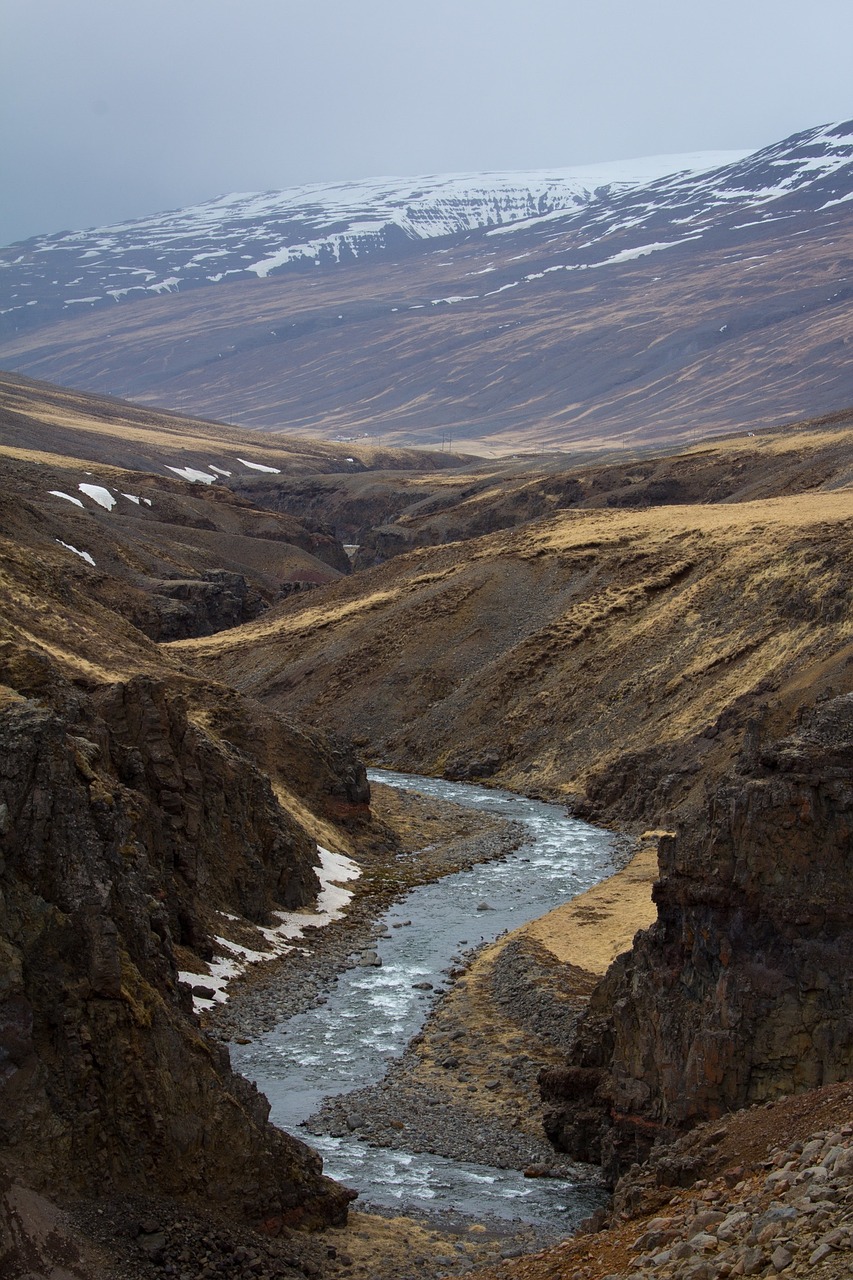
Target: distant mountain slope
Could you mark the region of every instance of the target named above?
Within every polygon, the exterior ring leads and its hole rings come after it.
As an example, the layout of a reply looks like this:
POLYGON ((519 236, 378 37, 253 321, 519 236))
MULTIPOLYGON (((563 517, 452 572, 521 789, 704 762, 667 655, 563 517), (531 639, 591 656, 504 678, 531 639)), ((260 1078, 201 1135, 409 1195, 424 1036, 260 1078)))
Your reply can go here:
MULTIPOLYGON (((849 319, 853 279, 853 121, 811 129, 710 171, 669 175, 641 185, 606 187, 584 203, 408 244, 408 251, 323 258, 330 268, 257 271, 276 256, 269 244, 245 250, 242 272, 204 289, 186 289, 119 304, 74 306, 74 315, 38 327, 39 303, 28 307, 34 329, 0 340, 0 362, 34 376, 260 427, 350 440, 367 435, 398 444, 430 443, 509 452, 542 447, 598 449, 621 444, 649 445, 834 412, 853 402, 853 366, 849 319)), ((355 233, 356 202, 344 207, 339 190, 341 218, 333 227, 329 192, 324 234, 355 233)), ((184 259, 209 251, 187 231, 184 259)), ((378 193, 374 222, 361 224, 365 235, 388 213, 378 193)), ((303 247, 312 238, 300 223, 303 247)))
POLYGON ((75 309, 254 276, 261 279, 284 267, 325 265, 411 251, 424 242, 574 209, 667 175, 701 172, 740 158, 741 152, 710 152, 656 157, 563 170, 390 178, 332 184, 315 184, 274 192, 227 195, 204 204, 107 227, 39 236, 0 252, 0 331, 13 332, 75 309))
POLYGON ((586 242, 573 248, 590 250, 570 265, 589 265, 619 261, 701 238, 710 231, 738 231, 746 228, 739 220, 749 214, 755 226, 789 218, 796 214, 826 210, 853 201, 853 119, 810 129, 704 173, 677 173, 631 189, 615 190, 604 200, 591 204, 573 216, 562 213, 493 231, 492 235, 536 228, 541 234, 576 229, 586 242), (613 241, 621 235, 631 244, 627 250, 612 256, 613 241), (650 239, 658 233, 665 233, 666 241, 650 239))

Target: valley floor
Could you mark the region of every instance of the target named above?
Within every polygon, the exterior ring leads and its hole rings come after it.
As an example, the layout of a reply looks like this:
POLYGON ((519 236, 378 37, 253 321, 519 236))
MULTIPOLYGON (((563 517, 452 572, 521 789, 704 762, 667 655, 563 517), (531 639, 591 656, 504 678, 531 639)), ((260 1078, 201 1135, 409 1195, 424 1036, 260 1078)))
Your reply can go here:
MULTIPOLYGON (((618 1186, 612 1215, 602 1214, 597 1230, 537 1252, 532 1231, 506 1232, 494 1223, 414 1219, 354 1212, 346 1229, 326 1233, 322 1274, 389 1280, 474 1273, 482 1280, 624 1280, 659 1277, 723 1280, 729 1276, 812 1276, 835 1280, 851 1275, 853 1241, 853 1088, 841 1084, 742 1112, 697 1129, 654 1166, 631 1172, 618 1186)), ((658 871, 652 832, 625 868, 580 897, 481 950, 439 1001, 425 1027, 381 1084, 327 1105, 315 1121, 318 1132, 345 1123, 347 1111, 358 1110, 367 1140, 464 1157, 474 1133, 486 1140, 477 1158, 511 1159, 513 1151, 532 1177, 558 1173, 561 1160, 542 1140, 534 1107, 536 1071, 559 1056, 559 1047, 541 1033, 556 1005, 581 1010, 599 974, 655 916, 649 891, 658 871)), ((427 807, 377 788, 378 810, 416 845, 428 835, 434 875, 459 864, 464 857, 451 816, 432 800, 427 807)), ((240 1024, 243 1035, 270 1024, 256 998, 239 991, 217 1020, 222 1030, 240 1024)), ((493 831, 484 844, 468 841, 467 856, 487 854, 493 831)), ((327 943, 319 937, 314 951, 322 955, 327 943)), ((272 967, 261 978, 265 988, 273 977, 272 967)))
MULTIPOLYGON (((378 1145, 526 1169, 530 1176, 558 1175, 576 1167, 555 1152, 544 1138, 535 1099, 537 1070, 559 1060, 560 1046, 547 1032, 558 1024, 566 1036, 586 999, 612 958, 654 917, 649 890, 657 868, 653 844, 644 844, 622 871, 565 906, 480 950, 469 965, 452 971, 453 985, 438 1001, 424 1029, 380 1084, 327 1103, 309 1125, 316 1132, 348 1132, 353 1112, 359 1112, 359 1136, 378 1145)), ((309 956, 297 952, 252 969, 232 987, 231 1000, 207 1015, 213 1031, 222 1038, 246 1041, 311 1003, 358 950, 376 939, 376 919, 394 891, 409 887, 376 866, 343 922, 312 933, 309 956)), ((387 1216, 377 1212, 355 1213, 333 1247, 353 1260, 351 1274, 385 1279, 459 1273, 540 1247, 544 1238, 531 1227, 437 1215, 426 1221, 387 1216)), ((519 837, 511 825, 472 814, 460 830, 460 811, 437 801, 374 785, 374 810, 394 831, 404 851, 430 849, 420 875, 431 878, 507 851, 519 837)))
MULTIPOLYGON (((648 1167, 634 1170, 618 1184, 611 1217, 602 1212, 598 1230, 543 1249, 533 1231, 451 1215, 429 1219, 354 1210, 346 1227, 308 1235, 279 1228, 269 1238, 160 1202, 100 1201, 66 1217, 28 1193, 18 1206, 21 1223, 43 1243, 52 1263, 33 1274, 112 1280, 204 1280, 220 1274, 240 1280, 296 1280, 297 1276, 386 1280, 476 1274, 482 1280, 640 1280, 647 1277, 723 1280, 730 1276, 806 1276, 834 1280, 849 1276, 853 1252, 853 1088, 838 1085, 738 1113, 694 1131, 648 1167)), ((559 1056, 560 1045, 549 1038, 548 1028, 582 1007, 598 976, 654 914, 649 892, 658 868, 652 836, 620 872, 564 906, 487 946, 460 972, 387 1080, 357 1098, 368 1138, 463 1156, 475 1136, 487 1144, 479 1159, 516 1160, 534 1177, 558 1172, 561 1160, 542 1140, 536 1115, 536 1072, 559 1056)), ((299 952, 254 968, 210 1019, 212 1032, 224 1040, 251 1037, 316 999, 356 949, 375 937, 376 920, 395 893, 410 887, 413 861, 390 851, 369 868, 348 920, 313 933, 308 957, 299 952)), ((475 814, 461 830, 457 809, 377 786, 373 804, 404 850, 430 849, 416 876, 429 879, 508 851, 519 833, 475 814)), ((344 1115, 333 1103, 324 1114, 326 1128, 344 1115)))

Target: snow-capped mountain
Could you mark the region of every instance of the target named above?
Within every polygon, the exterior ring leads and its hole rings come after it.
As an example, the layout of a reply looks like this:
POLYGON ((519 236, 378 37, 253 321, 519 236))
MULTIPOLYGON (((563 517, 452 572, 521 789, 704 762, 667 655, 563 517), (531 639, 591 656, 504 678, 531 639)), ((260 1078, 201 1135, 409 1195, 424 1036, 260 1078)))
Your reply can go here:
POLYGON ((710 229, 742 230, 745 216, 754 219, 756 225, 791 217, 797 213, 825 211, 853 200, 853 119, 844 122, 816 127, 705 172, 679 173, 655 179, 645 186, 616 190, 572 215, 564 210, 489 232, 494 235, 533 229, 543 235, 566 232, 575 227, 584 234, 578 261, 586 264, 620 260, 608 255, 617 236, 630 241, 629 257, 703 237, 710 229))
POLYGON ((104 228, 39 236, 0 252, 0 316, 6 333, 92 306, 244 278, 263 278, 285 268, 325 265, 406 253, 428 241, 457 236, 490 227, 499 228, 608 201, 666 175, 696 175, 742 158, 744 152, 704 152, 654 157, 561 170, 435 176, 310 185, 277 192, 227 195, 203 204, 104 228))
POLYGON ((789 216, 797 210, 830 208, 853 198, 853 121, 812 128, 756 152, 703 152, 548 171, 433 176, 304 186, 278 192, 227 195, 200 205, 103 228, 41 236, 0 251, 0 330, 11 335, 101 305, 243 279, 265 278, 286 270, 394 258, 477 232, 562 239, 575 230, 566 267, 599 265, 701 238, 710 229, 789 216))
POLYGON ((6 251, 0 275, 0 364, 38 378, 257 427, 350 439, 370 432, 400 443, 478 440, 513 450, 527 443, 648 442, 835 413, 853 403, 850 309, 853 293, 853 121, 808 130, 749 154, 552 173, 492 175, 350 184, 257 196, 233 196, 191 209, 100 231, 42 238, 6 251))

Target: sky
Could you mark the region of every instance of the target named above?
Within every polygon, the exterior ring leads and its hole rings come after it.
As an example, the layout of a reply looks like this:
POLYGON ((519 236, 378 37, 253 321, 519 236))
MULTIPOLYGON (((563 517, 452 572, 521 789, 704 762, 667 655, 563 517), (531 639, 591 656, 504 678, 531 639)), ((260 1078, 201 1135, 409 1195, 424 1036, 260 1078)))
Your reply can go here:
POLYGON ((200 202, 229 192, 267 190, 320 181, 503 169, 539 169, 686 151, 755 148, 817 124, 853 117, 853 2, 847 0, 563 0, 132 0, 0 0, 0 246, 45 232, 103 225, 200 202))

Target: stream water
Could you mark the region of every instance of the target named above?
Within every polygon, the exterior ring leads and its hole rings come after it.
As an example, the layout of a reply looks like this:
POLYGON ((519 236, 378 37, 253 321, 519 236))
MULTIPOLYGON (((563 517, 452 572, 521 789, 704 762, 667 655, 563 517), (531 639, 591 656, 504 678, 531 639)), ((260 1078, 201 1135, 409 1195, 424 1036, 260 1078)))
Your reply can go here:
MULTIPOLYGON (((401 1056, 408 1041, 422 1027, 435 997, 447 984, 444 972, 455 957, 546 912, 593 885, 613 870, 614 835, 567 816, 561 808, 502 791, 373 769, 370 780, 444 799, 523 823, 529 835, 523 846, 503 860, 482 864, 411 891, 385 914, 377 928, 381 967, 356 967, 342 973, 322 1004, 292 1018, 247 1045, 232 1045, 233 1066, 256 1083, 270 1100, 272 1121, 294 1133, 326 1096, 344 1093, 382 1079, 391 1058, 401 1056), (433 983, 432 991, 413 985, 433 983)), ((323 1154, 327 1174, 358 1189, 361 1202, 397 1209, 452 1210, 455 1214, 508 1219, 566 1232, 601 1200, 590 1186, 547 1179, 526 1180, 521 1172, 368 1146, 355 1137, 319 1138, 311 1134, 309 1142, 323 1154)))

